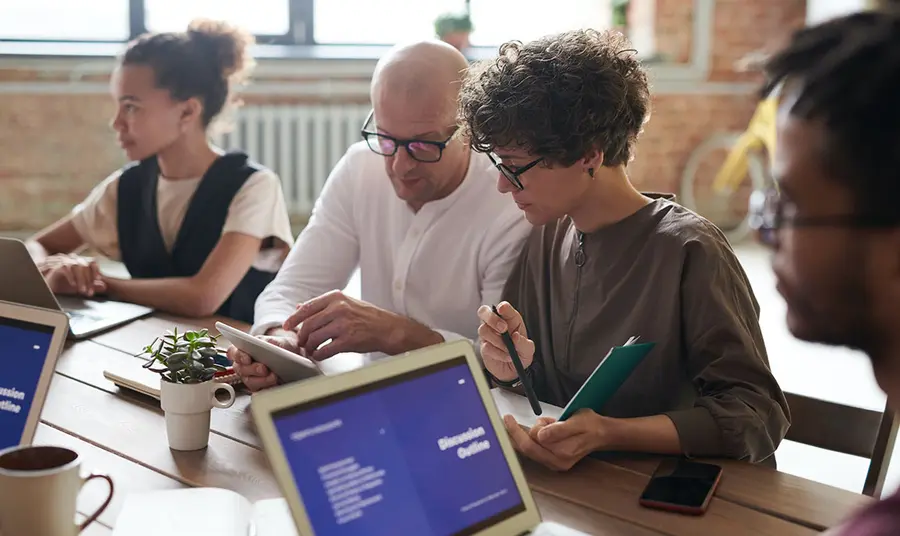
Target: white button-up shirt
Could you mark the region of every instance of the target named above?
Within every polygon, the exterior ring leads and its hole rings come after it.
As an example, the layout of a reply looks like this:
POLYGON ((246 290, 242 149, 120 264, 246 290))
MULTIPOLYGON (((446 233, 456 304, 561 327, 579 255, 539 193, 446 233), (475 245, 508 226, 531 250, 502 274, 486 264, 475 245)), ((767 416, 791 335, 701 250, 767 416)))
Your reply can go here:
POLYGON ((496 190, 498 172, 486 156, 472 151, 468 172, 460 186, 445 198, 427 203, 416 213, 396 195, 385 170, 384 160, 361 142, 353 145, 333 169, 315 206, 307 227, 301 232, 276 278, 256 301, 254 335, 281 324, 295 309, 296 305, 334 289, 344 289, 358 266, 360 270, 361 299, 378 307, 408 317, 441 333, 445 339, 476 339, 479 322, 476 312, 479 305, 496 303, 531 227, 513 201, 496 190))

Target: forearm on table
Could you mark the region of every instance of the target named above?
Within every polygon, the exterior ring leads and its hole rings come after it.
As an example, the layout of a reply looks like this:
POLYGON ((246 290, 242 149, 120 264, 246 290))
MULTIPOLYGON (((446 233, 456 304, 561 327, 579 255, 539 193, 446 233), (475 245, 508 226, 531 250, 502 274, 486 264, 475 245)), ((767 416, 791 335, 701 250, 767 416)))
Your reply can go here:
POLYGON ((174 278, 138 279, 126 279, 106 278, 108 293, 114 299, 142 305, 174 314, 192 317, 200 317, 213 315, 223 301, 207 292, 203 286, 198 284, 190 277, 174 278))
POLYGON ((607 418, 604 433, 604 450, 611 451, 643 452, 659 454, 671 454, 676 455, 682 453, 681 441, 673 421, 665 415, 657 415, 648 417, 628 418, 607 418))
POLYGON ((390 328, 383 342, 383 347, 378 350, 388 355, 395 355, 410 351, 445 342, 444 336, 439 332, 408 317, 392 313, 393 317, 390 328))

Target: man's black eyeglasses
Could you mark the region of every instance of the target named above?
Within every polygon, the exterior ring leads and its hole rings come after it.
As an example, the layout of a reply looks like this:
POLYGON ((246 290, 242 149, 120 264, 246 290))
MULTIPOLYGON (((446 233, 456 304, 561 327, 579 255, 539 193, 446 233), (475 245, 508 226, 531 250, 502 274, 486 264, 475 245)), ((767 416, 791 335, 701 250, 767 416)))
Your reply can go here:
POLYGON ((544 160, 543 157, 537 159, 523 166, 513 170, 504 164, 496 160, 492 154, 488 152, 487 155, 492 162, 498 169, 517 189, 521 190, 525 189, 518 177, 536 165, 544 160))
POLYGON ((801 217, 786 209, 786 204, 776 188, 773 187, 765 190, 756 191, 751 195, 749 210, 749 226, 758 233, 759 239, 762 243, 772 246, 776 245, 778 241, 778 230, 785 227, 825 227, 888 228, 900 225, 896 216, 890 217, 879 215, 854 214, 801 217))
POLYGON ((374 109, 369 114, 361 130, 361 135, 366 141, 370 149, 377 154, 388 157, 394 156, 400 147, 404 147, 411 158, 420 162, 431 163, 437 162, 441 159, 443 151, 454 136, 458 128, 454 129, 453 133, 444 141, 436 141, 413 139, 404 140, 373 131, 367 130, 374 115, 374 109))

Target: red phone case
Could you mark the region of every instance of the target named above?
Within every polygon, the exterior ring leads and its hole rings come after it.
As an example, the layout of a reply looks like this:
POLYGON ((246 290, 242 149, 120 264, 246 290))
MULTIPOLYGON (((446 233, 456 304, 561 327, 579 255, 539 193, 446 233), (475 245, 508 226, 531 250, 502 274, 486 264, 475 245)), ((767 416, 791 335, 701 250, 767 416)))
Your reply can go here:
POLYGON ((706 496, 702 505, 698 507, 693 507, 672 503, 650 500, 641 498, 638 503, 645 507, 689 515, 701 515, 705 513, 708 508, 710 502, 716 491, 722 476, 721 468, 715 480, 706 496))

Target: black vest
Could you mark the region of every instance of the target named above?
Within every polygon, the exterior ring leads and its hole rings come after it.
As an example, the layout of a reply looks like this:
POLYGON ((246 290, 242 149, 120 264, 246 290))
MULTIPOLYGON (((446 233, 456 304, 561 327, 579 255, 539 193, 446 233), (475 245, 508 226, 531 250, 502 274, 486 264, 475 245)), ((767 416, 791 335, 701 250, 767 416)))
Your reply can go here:
MULTIPOLYGON (((126 167, 118 180, 117 221, 121 258, 133 278, 189 277, 197 274, 220 239, 230 205, 234 197, 249 177, 264 168, 248 159, 247 154, 232 152, 220 157, 211 165, 201 180, 190 202, 170 254, 166 249, 159 227, 157 207, 157 188, 159 177, 159 167, 155 156, 126 167)), ((261 271, 252 267, 217 312, 217 314, 249 323, 253 322, 254 304, 259 294, 274 278, 275 274, 261 271)), ((264 247, 271 247, 271 237, 264 241, 264 247)))

